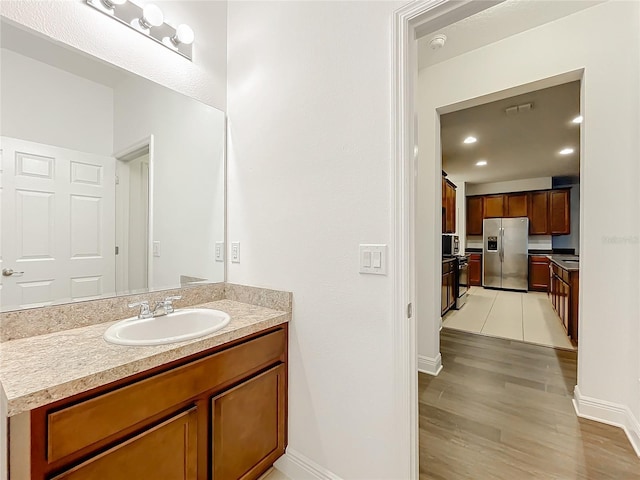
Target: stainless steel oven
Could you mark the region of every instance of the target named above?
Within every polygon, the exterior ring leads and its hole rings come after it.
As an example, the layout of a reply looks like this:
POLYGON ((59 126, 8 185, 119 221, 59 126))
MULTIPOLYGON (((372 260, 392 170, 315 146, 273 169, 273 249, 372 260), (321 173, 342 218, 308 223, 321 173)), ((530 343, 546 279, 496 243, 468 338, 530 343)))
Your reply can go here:
POLYGON ((458 256, 457 294, 456 303, 455 309, 460 309, 466 302, 468 295, 468 290, 469 286, 468 281, 468 256, 458 256))

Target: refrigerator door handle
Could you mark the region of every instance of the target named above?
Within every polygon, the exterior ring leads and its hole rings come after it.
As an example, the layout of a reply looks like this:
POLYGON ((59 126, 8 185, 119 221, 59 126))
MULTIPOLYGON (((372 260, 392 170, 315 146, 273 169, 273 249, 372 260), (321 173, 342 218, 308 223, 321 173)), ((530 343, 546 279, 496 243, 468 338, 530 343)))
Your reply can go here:
POLYGON ((501 262, 505 261, 504 260, 504 244, 503 246, 504 238, 504 228, 502 227, 499 229, 500 233, 500 243, 499 254, 501 262))

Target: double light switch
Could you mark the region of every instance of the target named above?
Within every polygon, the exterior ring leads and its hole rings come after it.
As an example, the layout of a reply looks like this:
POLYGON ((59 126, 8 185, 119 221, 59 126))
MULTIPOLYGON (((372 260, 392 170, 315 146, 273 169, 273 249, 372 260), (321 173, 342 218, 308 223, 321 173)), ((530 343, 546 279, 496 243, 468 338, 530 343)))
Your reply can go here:
POLYGON ((385 275, 387 272, 387 244, 360 244, 360 273, 371 274, 380 274, 385 275))

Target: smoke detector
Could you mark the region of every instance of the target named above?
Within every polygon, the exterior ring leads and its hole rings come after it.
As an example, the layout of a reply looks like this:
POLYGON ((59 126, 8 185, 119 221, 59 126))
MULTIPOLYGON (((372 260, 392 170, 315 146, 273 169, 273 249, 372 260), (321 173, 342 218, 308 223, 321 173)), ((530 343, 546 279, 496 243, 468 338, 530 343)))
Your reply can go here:
POLYGON ((438 34, 433 37, 429 42, 429 44, 432 50, 437 50, 443 47, 444 46, 447 39, 446 35, 442 34, 438 34))

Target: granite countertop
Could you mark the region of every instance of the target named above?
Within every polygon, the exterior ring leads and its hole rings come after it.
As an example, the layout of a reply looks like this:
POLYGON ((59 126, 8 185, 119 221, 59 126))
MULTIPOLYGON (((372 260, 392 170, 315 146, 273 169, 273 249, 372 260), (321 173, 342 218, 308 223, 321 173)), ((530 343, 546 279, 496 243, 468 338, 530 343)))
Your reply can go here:
POLYGON ((103 338, 103 334, 113 321, 64 331, 4 342, 0 349, 0 380, 7 396, 8 415, 12 416, 158 366, 186 357, 263 330, 288 322, 292 313, 229 300, 220 300, 196 306, 200 308, 210 308, 224 311, 232 317, 226 328, 207 336, 178 343, 154 346, 124 346, 107 343, 103 338))
POLYGON ((550 261, 556 264, 565 270, 570 271, 579 271, 579 256, 573 255, 547 255, 550 261))
POLYGON ((457 261, 457 258, 456 257, 453 257, 449 258, 443 258, 442 261, 444 263, 446 262, 457 261))

